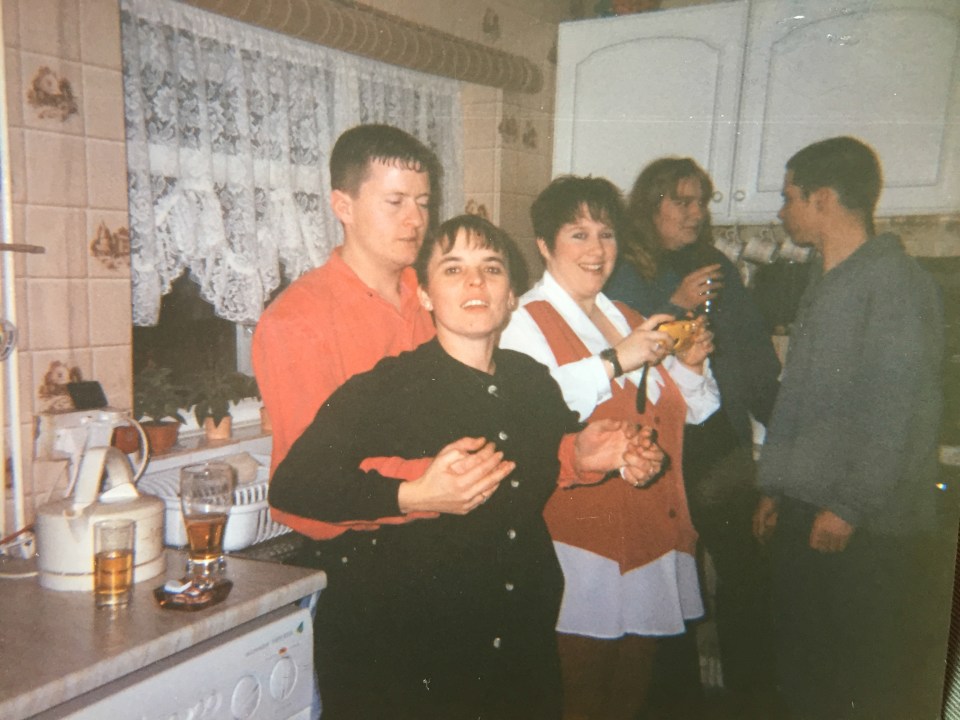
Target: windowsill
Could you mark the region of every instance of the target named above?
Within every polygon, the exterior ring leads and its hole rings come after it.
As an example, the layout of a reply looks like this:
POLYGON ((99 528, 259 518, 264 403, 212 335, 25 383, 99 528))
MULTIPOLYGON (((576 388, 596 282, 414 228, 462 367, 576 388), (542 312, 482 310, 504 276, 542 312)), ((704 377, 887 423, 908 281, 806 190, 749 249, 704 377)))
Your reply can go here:
POLYGON ((208 440, 202 430, 182 430, 176 444, 164 453, 150 456, 145 472, 147 474, 179 467, 194 462, 198 462, 215 457, 246 451, 251 453, 269 456, 271 451, 272 435, 263 431, 258 420, 254 422, 248 422, 234 426, 231 438, 223 440, 208 440))

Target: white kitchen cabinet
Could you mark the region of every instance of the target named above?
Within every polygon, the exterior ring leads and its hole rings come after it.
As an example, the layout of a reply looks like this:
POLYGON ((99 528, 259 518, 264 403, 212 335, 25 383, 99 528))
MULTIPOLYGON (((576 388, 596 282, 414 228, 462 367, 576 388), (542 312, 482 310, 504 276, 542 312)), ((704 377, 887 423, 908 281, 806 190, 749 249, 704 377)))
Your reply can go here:
POLYGON ((559 34, 554 149, 554 173, 594 174, 608 178, 628 193, 640 169, 651 160, 664 155, 694 156, 709 171, 721 191, 731 185, 748 6, 746 0, 715 5, 560 24, 559 34))
POLYGON ((640 168, 662 155, 692 156, 712 175, 717 190, 711 206, 715 222, 764 222, 773 220, 779 207, 784 164, 795 151, 816 140, 840 134, 856 135, 876 148, 884 164, 885 184, 878 213, 884 215, 957 211, 960 202, 960 3, 955 0, 849 0, 841 5, 811 0, 745 0, 561 25, 559 49, 554 172, 605 175, 628 191, 640 168))

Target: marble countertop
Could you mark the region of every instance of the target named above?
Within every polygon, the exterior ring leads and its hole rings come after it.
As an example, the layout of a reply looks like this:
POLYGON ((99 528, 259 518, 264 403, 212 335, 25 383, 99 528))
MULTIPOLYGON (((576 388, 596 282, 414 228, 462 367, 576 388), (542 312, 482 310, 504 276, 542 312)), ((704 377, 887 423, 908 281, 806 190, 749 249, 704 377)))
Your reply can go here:
POLYGON ((226 576, 234 582, 230 595, 219 604, 194 612, 161 609, 152 593, 168 579, 182 576, 185 558, 183 551, 166 550, 166 573, 135 585, 131 602, 124 608, 95 608, 93 592, 59 592, 41 588, 36 577, 0 580, 0 719, 17 720, 36 714, 219 634, 321 590, 327 582, 324 573, 314 570, 229 556, 226 576))

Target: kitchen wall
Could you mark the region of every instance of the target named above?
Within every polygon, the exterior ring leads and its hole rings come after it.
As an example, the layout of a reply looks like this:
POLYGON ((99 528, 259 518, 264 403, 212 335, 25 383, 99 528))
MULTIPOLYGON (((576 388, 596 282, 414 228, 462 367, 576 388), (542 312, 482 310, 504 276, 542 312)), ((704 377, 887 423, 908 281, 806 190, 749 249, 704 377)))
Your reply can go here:
MULTIPOLYGON (((16 290, 22 408, 18 421, 22 430, 29 508, 62 478, 62 465, 31 462, 35 415, 66 405, 66 382, 79 377, 100 381, 112 406, 132 406, 130 282, 118 0, 2 0, 6 93, 9 122, 13 241, 43 246, 45 254, 16 256, 16 290)), ((485 214, 519 239, 535 276, 540 268, 527 213, 531 201, 551 176, 555 41, 557 23, 571 15, 590 15, 597 3, 587 0, 365 0, 368 6, 530 59, 544 70, 544 87, 536 94, 511 93, 480 86, 464 86, 466 210, 485 214)), ((882 220, 905 234, 908 246, 916 255, 960 256, 960 219, 956 216, 882 220)), ((663 0, 662 8, 696 4, 698 0, 663 0)), ((758 234, 761 227, 742 227, 742 238, 758 234)))
MULTIPOLYGON (((67 406, 66 383, 79 378, 99 380, 111 405, 128 409, 132 402, 130 279, 118 0, 2 0, 7 109, 9 126, 13 241, 43 246, 45 254, 16 255, 16 322, 19 332, 20 429, 23 437, 28 514, 32 514, 34 499, 44 500, 51 487, 63 481, 62 463, 32 462, 34 425, 36 414, 67 406)), ((376 0, 366 3, 383 11, 530 59, 543 69, 546 82, 539 93, 521 95, 478 86, 464 87, 467 208, 507 227, 523 241, 531 260, 536 260, 526 212, 534 195, 549 180, 554 76, 550 59, 558 22, 567 14, 568 0, 492 0, 480 4, 467 0, 376 0)), ((10 502, 6 503, 7 527, 12 527, 10 502)))

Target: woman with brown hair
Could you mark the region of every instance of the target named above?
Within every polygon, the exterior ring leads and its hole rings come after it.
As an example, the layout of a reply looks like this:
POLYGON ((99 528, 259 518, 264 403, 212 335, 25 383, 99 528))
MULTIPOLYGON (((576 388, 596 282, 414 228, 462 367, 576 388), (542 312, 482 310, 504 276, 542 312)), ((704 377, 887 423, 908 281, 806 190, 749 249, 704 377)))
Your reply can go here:
POLYGON ((619 191, 605 178, 567 177, 556 178, 533 203, 531 213, 538 246, 547 266, 544 275, 523 297, 500 341, 500 347, 522 351, 547 366, 559 384, 568 407, 578 412, 582 421, 609 418, 656 428, 658 443, 671 460, 663 474, 651 484, 630 485, 615 477, 594 486, 562 487, 553 492, 544 513, 563 570, 565 586, 557 627, 566 719, 633 720, 645 704, 658 637, 684 632, 685 622, 703 613, 694 552, 696 541, 684 494, 681 457, 684 422, 701 422, 718 407, 718 393, 706 359, 712 348, 710 332, 699 330, 692 343, 672 356, 672 337, 656 328, 670 316, 644 317, 610 301, 601 291, 615 264, 624 213, 619 191))

